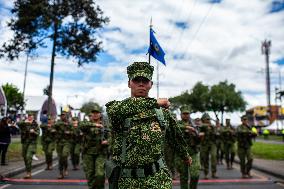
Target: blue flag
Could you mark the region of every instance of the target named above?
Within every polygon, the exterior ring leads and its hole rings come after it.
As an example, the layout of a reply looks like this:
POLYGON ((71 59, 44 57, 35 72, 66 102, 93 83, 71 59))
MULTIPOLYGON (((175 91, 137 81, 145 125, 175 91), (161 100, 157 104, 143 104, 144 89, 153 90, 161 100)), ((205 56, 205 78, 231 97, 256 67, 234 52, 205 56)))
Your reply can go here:
POLYGON ((155 59, 159 61, 165 65, 166 65, 164 57, 165 55, 165 53, 159 44, 157 40, 154 35, 155 32, 154 31, 151 27, 150 29, 150 45, 148 51, 149 55, 153 56, 155 59))

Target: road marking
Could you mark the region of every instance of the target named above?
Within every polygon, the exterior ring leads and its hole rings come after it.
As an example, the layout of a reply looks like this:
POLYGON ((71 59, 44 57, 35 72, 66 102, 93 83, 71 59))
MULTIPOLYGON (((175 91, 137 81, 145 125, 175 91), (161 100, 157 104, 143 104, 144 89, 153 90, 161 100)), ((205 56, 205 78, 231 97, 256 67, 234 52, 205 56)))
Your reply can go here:
POLYGON ((11 186, 11 184, 7 184, 5 185, 0 187, 0 189, 3 189, 7 187, 11 186))

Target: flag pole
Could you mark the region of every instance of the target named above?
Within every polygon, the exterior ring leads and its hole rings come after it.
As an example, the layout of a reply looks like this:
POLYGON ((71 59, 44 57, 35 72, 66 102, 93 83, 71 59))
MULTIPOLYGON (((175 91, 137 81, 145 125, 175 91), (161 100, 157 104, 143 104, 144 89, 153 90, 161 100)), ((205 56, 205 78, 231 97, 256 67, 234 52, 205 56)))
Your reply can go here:
MULTIPOLYGON (((151 56, 149 52, 148 54, 148 59, 149 65, 151 62, 151 56)), ((152 27, 153 26, 152 23, 152 17, 151 16, 150 22, 150 27, 149 25, 150 28, 150 32, 152 27)), ((149 47, 151 47, 151 38, 149 34, 149 47)))

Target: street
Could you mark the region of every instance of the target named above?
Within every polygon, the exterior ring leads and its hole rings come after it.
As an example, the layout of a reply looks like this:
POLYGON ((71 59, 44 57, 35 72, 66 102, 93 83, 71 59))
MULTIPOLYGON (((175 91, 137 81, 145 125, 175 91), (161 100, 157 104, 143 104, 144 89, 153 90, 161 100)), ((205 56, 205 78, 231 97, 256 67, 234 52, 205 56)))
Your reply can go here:
MULTIPOLYGON (((0 184, 0 189, 22 189, 31 188, 31 184, 33 189, 62 189, 66 188, 70 189, 74 188, 79 189, 87 189, 85 177, 82 169, 78 171, 74 171, 69 168, 69 175, 65 179, 61 180, 57 179, 58 173, 57 166, 51 171, 45 171, 45 165, 33 170, 33 179, 27 180, 22 179, 25 174, 21 174, 7 180, 3 183, 0 184)), ((276 179, 262 173, 253 170, 253 179, 241 179, 238 165, 236 163, 233 170, 227 170, 224 165, 218 165, 218 179, 212 179, 204 180, 203 174, 201 174, 200 179, 201 179, 198 188, 201 189, 244 189, 248 188, 253 189, 284 189, 284 184, 282 184, 276 179)), ((179 180, 173 180, 173 188, 176 189, 180 188, 179 185, 179 180)), ((107 189, 107 183, 106 186, 107 189)))

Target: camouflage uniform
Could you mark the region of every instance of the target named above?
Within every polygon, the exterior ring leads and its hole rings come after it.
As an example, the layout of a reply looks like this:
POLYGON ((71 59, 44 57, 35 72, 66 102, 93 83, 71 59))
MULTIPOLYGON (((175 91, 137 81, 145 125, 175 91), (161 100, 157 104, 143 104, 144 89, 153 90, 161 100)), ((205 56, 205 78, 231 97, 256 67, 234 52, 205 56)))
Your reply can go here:
POLYGON ((221 136, 224 143, 224 148, 225 156, 227 167, 227 169, 232 169, 232 165, 234 160, 234 158, 236 151, 235 147, 236 137, 236 133, 235 128, 232 127, 227 118, 226 122, 226 126, 222 129, 221 136))
POLYGON ((64 121, 60 120, 54 125, 54 127, 56 130, 56 149, 59 159, 59 170, 60 174, 58 178, 61 179, 68 175, 67 169, 68 167, 68 157, 70 153, 72 138, 73 133, 73 129, 71 125, 68 121, 64 121))
MULTIPOLYGON (((55 141, 54 139, 56 135, 56 131, 52 124, 50 123, 46 124, 43 124, 40 126, 42 130, 41 145, 42 143, 43 150, 45 154, 45 158, 47 166, 46 170, 51 170, 52 168, 52 160, 53 152, 55 149, 55 141)), ((47 121, 50 122, 50 120, 47 121)))
POLYGON ((217 159, 217 163, 219 164, 223 164, 222 159, 223 161, 224 145, 221 135, 223 128, 224 127, 221 127, 219 122, 217 120, 216 127, 216 143, 217 159))
MULTIPOLYGON (((188 121, 186 121, 182 120, 178 122, 178 124, 181 130, 182 130, 183 136, 190 149, 188 150, 192 152, 190 155, 192 158, 192 164, 191 166, 185 165, 179 157, 176 158, 176 161, 177 169, 180 174, 180 183, 181 189, 188 189, 188 188, 192 189, 196 189, 198 183, 200 171, 200 153, 199 155, 200 147, 200 139, 198 134, 198 130, 188 121), (190 173, 190 187, 188 187, 188 183, 189 175, 190 173), (191 129, 187 128, 188 125, 191 129)), ((180 110, 181 110, 181 113, 190 113, 189 109, 190 108, 186 106, 182 106, 180 110)))
MULTIPOLYGON (((79 127, 80 129, 83 133, 82 154, 83 162, 83 166, 86 177, 88 181, 88 185, 90 189, 103 189, 104 187, 105 177, 104 168, 104 164, 107 158, 108 146, 107 144, 102 144, 102 141, 105 141, 109 139, 109 133, 107 132, 108 128, 105 127, 101 128, 96 127, 96 123, 94 123, 90 121, 84 121, 79 123, 79 127)), ((102 111, 98 108, 94 110, 99 112, 102 111)))
POLYGON ((78 120, 73 120, 73 134, 71 143, 71 147, 70 151, 72 164, 73 166, 73 170, 78 170, 78 168, 80 161, 81 148, 83 135, 82 131, 80 130, 78 126, 74 126, 74 124, 78 124, 78 120))
POLYGON ((217 170, 217 158, 216 139, 216 129, 210 122, 208 123, 204 123, 205 120, 208 119, 210 120, 210 116, 206 113, 202 115, 202 125, 200 128, 200 132, 204 133, 204 137, 201 141, 201 152, 202 163, 204 167, 205 180, 206 179, 209 172, 209 157, 210 155, 211 164, 211 168, 212 178, 217 178, 216 174, 217 170))
MULTIPOLYGON (((156 99, 145 97, 131 97, 121 101, 113 101, 106 104, 108 115, 112 125, 112 159, 106 163, 106 173, 109 179, 110 188, 129 189, 168 189, 172 188, 172 180, 169 171, 164 162, 164 150, 165 139, 169 143, 171 147, 176 149, 180 156, 186 161, 189 159, 186 142, 182 139, 182 134, 170 112, 165 109, 160 109, 156 99)), ((144 62, 135 62, 126 69, 130 80, 136 77, 144 77, 151 80, 154 67, 149 64, 144 62)))
POLYGON ((28 122, 20 122, 19 121, 18 126, 20 129, 21 134, 22 152, 22 156, 23 156, 27 174, 27 177, 25 178, 31 178, 32 162, 32 158, 33 156, 36 152, 37 139, 39 131, 39 129, 38 125, 34 120, 32 123, 28 122))
MULTIPOLYGON (((236 131, 237 135, 238 149, 238 154, 240 161, 240 166, 241 172, 243 177, 251 177, 250 173, 251 167, 252 169, 253 155, 251 150, 252 142, 252 138, 255 134, 251 131, 251 127, 249 125, 245 124, 242 124, 238 126, 236 131)), ((247 118, 246 116, 242 116, 242 120, 247 118)))

